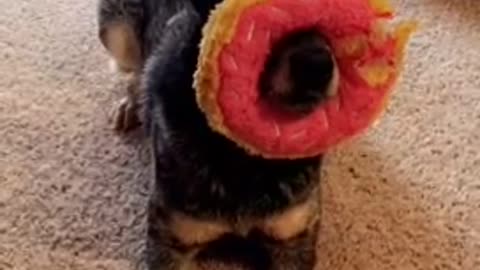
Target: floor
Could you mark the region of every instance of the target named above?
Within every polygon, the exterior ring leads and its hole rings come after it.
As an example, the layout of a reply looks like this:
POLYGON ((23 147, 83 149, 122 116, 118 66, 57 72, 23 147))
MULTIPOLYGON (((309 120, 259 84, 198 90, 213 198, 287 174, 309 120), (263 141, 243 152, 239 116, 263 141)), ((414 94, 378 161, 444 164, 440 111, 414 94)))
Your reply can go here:
MULTIPOLYGON (((18 0, 14 1, 0 0, 0 270, 33 270, 82 269, 125 270, 134 269, 141 255, 149 156, 141 140, 135 134, 125 137, 114 136, 109 120, 112 104, 120 98, 122 82, 108 71, 106 55, 95 37, 95 0, 18 0)), ((443 269, 466 270, 480 269, 480 5, 477 0, 395 0, 401 16, 418 18, 422 27, 414 37, 408 51, 408 64, 388 111, 380 124, 362 137, 329 154, 324 171, 322 225, 318 253, 320 258, 318 269, 359 270, 438 270, 443 269)))

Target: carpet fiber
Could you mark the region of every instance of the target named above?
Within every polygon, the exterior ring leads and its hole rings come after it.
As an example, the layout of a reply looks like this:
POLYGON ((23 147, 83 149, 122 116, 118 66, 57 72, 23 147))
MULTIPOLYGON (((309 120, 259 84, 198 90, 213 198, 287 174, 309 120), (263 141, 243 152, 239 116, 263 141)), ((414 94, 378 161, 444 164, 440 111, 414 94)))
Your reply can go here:
MULTIPOLYGON (((113 134, 109 120, 112 104, 121 98, 123 83, 108 72, 106 55, 95 37, 95 0, 18 0, 14 1, 0 0, 0 270, 31 270, 97 269, 112 270, 135 269, 142 250, 149 155, 142 142, 135 134, 123 138, 113 134)), ((318 269, 365 270, 453 269, 464 270, 480 269, 480 5, 477 0, 398 0, 393 2, 404 16, 416 16, 421 23, 420 32, 416 34, 409 48, 408 66, 387 113, 380 124, 363 137, 335 151, 329 156, 324 169, 322 226, 318 251, 320 259, 318 269)))

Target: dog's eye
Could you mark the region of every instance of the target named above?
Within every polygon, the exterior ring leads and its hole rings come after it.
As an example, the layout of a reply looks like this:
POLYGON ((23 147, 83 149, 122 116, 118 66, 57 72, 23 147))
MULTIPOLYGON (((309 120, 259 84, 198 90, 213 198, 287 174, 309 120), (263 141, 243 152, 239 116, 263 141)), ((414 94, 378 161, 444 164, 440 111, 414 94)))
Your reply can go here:
POLYGON ((219 238, 223 235, 231 231, 230 226, 213 221, 201 220, 178 213, 174 213, 171 217, 169 226, 171 231, 177 240, 181 242, 183 245, 190 246, 196 245, 203 244, 213 241, 219 238))
POLYGON ((259 227, 259 228, 264 234, 277 240, 287 240, 295 237, 307 230, 313 222, 316 217, 316 203, 310 200, 294 206, 276 215, 267 218, 259 227))

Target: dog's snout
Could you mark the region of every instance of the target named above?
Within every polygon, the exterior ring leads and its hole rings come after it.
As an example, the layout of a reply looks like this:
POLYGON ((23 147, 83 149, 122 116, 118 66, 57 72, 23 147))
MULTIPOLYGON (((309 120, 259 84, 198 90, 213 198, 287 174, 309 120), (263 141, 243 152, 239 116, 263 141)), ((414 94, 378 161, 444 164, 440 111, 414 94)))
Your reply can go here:
POLYGON ((333 55, 326 40, 316 31, 311 30, 307 31, 303 31, 292 34, 273 46, 271 54, 268 59, 263 73, 261 79, 260 92, 268 101, 272 101, 281 107, 285 109, 304 112, 309 112, 322 102, 335 91, 333 82, 335 77, 335 63, 333 55))
POLYGON ((290 74, 294 90, 299 92, 296 94, 313 94, 322 95, 328 86, 332 76, 334 65, 330 52, 324 48, 312 48, 310 49, 302 50, 292 53, 290 60, 290 74))

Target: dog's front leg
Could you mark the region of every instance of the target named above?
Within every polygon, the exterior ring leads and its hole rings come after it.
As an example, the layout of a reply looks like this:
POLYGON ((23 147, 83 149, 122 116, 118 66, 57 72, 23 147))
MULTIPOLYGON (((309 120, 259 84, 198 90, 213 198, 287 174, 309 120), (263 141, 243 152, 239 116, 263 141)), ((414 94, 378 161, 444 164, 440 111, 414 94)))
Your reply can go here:
POLYGON ((142 37, 143 27, 145 23, 145 13, 143 0, 100 0, 97 7, 98 33, 99 39, 111 58, 111 63, 115 70, 129 76, 126 95, 115 108, 114 124, 114 128, 118 131, 124 132, 134 128, 140 123, 137 115, 139 92, 139 83, 141 71, 143 64, 143 44, 142 37))

